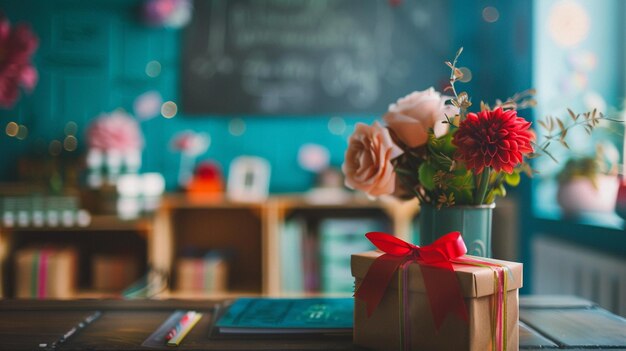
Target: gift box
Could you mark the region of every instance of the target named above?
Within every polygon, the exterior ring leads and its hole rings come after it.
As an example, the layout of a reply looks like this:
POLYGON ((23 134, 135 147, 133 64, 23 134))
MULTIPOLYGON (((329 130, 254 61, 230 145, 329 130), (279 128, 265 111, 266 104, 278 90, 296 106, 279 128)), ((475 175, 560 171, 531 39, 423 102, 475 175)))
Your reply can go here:
MULTIPOLYGON (((367 306, 363 299, 355 298, 354 325, 354 344, 377 350, 481 350, 519 350, 518 312, 518 290, 522 285, 522 263, 517 263, 469 256, 465 255, 452 262, 450 273, 456 276, 460 292, 467 314, 465 319, 457 313, 447 313, 437 326, 427 288, 437 288, 439 278, 446 274, 439 268, 419 264, 416 260, 404 260, 407 265, 402 265, 394 271, 381 299, 369 317, 367 306), (506 290, 500 283, 506 273, 506 290), (467 259, 471 264, 453 263, 467 259), (430 280, 427 285, 423 278, 427 275, 430 280), (502 275, 495 274, 499 266, 502 275), (496 294, 496 291, 506 291, 506 293, 496 294)), ((372 251, 352 255, 351 262, 352 274, 355 278, 357 288, 361 286, 363 280, 374 261, 385 253, 378 251, 372 251)))

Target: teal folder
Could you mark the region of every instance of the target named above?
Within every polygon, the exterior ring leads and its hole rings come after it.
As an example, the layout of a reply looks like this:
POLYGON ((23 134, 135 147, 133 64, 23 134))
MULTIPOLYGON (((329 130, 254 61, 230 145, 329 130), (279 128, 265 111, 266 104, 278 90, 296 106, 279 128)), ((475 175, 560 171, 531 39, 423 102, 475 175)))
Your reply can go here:
POLYGON ((353 298, 317 298, 293 299, 244 298, 235 301, 217 321, 216 326, 220 333, 263 334, 273 334, 344 333, 352 331, 353 321, 353 298))

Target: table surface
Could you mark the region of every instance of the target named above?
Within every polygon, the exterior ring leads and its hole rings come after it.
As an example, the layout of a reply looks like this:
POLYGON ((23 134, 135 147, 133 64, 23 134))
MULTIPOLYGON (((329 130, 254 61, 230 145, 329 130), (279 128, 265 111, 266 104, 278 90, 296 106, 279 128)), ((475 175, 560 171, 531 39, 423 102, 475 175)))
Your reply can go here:
MULTIPOLYGON (((94 311, 102 311, 100 318, 75 334, 56 349, 62 350, 148 350, 142 344, 169 316, 176 309, 197 310, 210 315, 219 301, 147 300, 89 300, 59 301, 5 300, 0 302, 0 350, 45 350, 40 344, 50 346, 94 311)), ((531 296, 520 298, 520 348, 524 350, 562 349, 569 350, 626 350, 626 320, 610 313, 585 300, 572 297, 552 296, 531 296)), ((362 350, 351 343, 351 335, 302 338, 263 339, 240 338, 236 340, 210 339, 208 335, 212 318, 202 318, 176 350, 362 350)), ((162 345, 159 349, 174 349, 162 345)))

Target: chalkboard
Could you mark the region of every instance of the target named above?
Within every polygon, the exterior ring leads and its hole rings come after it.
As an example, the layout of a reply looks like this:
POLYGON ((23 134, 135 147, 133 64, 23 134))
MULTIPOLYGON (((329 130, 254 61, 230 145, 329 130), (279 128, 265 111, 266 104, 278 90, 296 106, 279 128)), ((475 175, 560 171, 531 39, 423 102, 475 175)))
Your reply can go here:
POLYGON ((195 0, 192 23, 184 30, 181 84, 183 109, 187 114, 240 114, 281 115, 355 113, 379 113, 386 110, 390 103, 412 91, 439 85, 448 73, 443 61, 451 58, 456 50, 450 43, 450 14, 449 1, 443 0, 398 1, 380 0, 195 0))

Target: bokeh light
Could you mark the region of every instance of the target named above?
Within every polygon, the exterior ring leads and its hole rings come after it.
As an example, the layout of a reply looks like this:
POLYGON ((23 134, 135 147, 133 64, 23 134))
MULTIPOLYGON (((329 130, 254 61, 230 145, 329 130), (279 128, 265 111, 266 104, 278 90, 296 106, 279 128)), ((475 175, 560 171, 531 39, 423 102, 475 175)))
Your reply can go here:
POLYGON ((320 172, 328 167, 330 162, 330 153, 328 149, 322 145, 310 143, 306 143, 300 147, 298 154, 298 162, 300 166, 304 169, 315 173, 320 172))
POLYGON ((591 25, 589 15, 585 9, 577 2, 569 0, 563 0, 553 6, 550 12, 548 25, 550 34, 555 43, 563 47, 572 47, 577 45, 583 41, 588 36, 591 25))
POLYGON ((73 121, 68 121, 70 122, 67 122, 64 128, 64 132, 66 136, 72 135, 76 135, 78 128, 77 123, 73 121))
POLYGON ((228 130, 231 135, 236 136, 240 136, 244 134, 246 130, 246 125, 244 121, 240 118, 235 118, 229 121, 228 130))
POLYGON ((340 117, 332 117, 329 121, 327 127, 331 134, 338 135, 342 135, 345 133, 346 129, 346 123, 344 119, 340 117))
POLYGON ((49 153, 53 156, 59 156, 62 151, 62 143, 58 140, 54 140, 50 142, 48 149, 49 153))
POLYGON ((13 122, 8 122, 5 129, 7 135, 11 137, 13 137, 17 136, 19 129, 19 127, 17 123, 13 122))
POLYGON ((149 62, 146 65, 145 72, 149 77, 154 78, 158 77, 161 73, 162 69, 162 67, 159 61, 154 60, 149 62))
POLYGON ((158 116, 163 100, 161 94, 155 90, 151 90, 153 91, 148 91, 140 95, 134 100, 133 105, 133 109, 135 114, 139 119, 144 120, 150 119, 158 116))
POLYGON ((499 12, 495 7, 491 6, 488 6, 484 8, 482 12, 482 16, 485 21, 489 23, 492 23, 497 22, 500 16, 499 12))
POLYGON ((27 138, 28 136, 28 128, 24 125, 20 124, 18 127, 18 131, 16 136, 15 137, 20 140, 23 140, 27 138))
POLYGON ((78 145, 78 141, 76 137, 72 135, 67 135, 69 136, 66 136, 63 142, 63 148, 67 151, 71 152, 76 150, 78 145))
POLYGON ((177 114, 178 108, 176 104, 172 101, 166 101, 161 107, 161 112, 162 116, 169 119, 169 118, 173 118, 177 114))
POLYGON ((472 73, 470 69, 466 67, 461 67, 458 69, 462 72, 463 76, 459 81, 465 83, 470 82, 472 79, 472 73))

